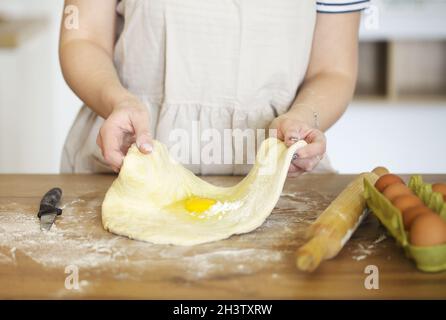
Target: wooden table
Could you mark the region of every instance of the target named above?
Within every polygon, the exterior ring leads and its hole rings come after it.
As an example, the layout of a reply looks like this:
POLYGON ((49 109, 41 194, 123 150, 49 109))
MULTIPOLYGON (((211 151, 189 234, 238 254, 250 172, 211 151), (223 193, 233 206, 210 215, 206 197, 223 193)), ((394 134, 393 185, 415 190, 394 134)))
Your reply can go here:
MULTIPOLYGON (((213 243, 193 247, 163 246, 130 240, 104 231, 101 225, 100 208, 104 194, 115 177, 106 175, 0 175, 0 298, 118 298, 229 299, 250 298, 254 299, 373 298, 446 298, 446 272, 430 274, 419 272, 382 228, 373 216, 369 216, 336 258, 323 263, 317 271, 311 274, 299 272, 294 265, 294 252, 303 242, 304 230, 353 177, 345 175, 308 175, 288 180, 276 208, 263 226, 253 232, 213 243), (49 233, 40 232, 36 213, 41 196, 50 188, 59 185, 64 191, 63 201, 64 211, 49 233), (379 269, 379 290, 365 289, 365 267, 373 264, 379 269), (78 271, 78 290, 73 286, 76 267, 78 271)), ((211 177, 205 179, 220 185, 233 185, 240 177, 211 177)), ((446 176, 424 176, 426 181, 446 181, 446 176)))

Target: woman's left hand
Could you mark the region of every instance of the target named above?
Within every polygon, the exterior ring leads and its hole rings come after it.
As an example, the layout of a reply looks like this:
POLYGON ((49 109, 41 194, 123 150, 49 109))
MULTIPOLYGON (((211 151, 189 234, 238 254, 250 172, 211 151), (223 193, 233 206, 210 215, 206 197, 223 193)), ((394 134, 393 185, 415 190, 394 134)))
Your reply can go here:
POLYGON ((272 121, 270 128, 277 130, 277 138, 283 141, 289 147, 297 141, 300 140, 304 140, 309 144, 298 150, 292 160, 288 173, 289 176, 296 176, 304 172, 312 171, 320 161, 326 152, 326 138, 323 132, 317 129, 312 127, 289 113, 285 113, 272 121))

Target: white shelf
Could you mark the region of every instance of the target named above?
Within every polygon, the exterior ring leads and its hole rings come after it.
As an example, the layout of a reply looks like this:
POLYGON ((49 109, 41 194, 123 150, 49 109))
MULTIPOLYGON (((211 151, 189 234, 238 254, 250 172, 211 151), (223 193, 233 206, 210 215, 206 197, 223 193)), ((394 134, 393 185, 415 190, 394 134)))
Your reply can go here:
POLYGON ((395 102, 383 101, 378 104, 372 101, 368 102, 353 101, 343 117, 327 132, 328 149, 327 153, 334 167, 341 173, 356 173, 368 171, 377 166, 381 165, 396 173, 446 173, 446 144, 443 138, 446 134, 446 127, 444 123, 446 116, 446 103, 404 102, 395 102))
POLYGON ((360 97, 382 98, 392 101, 407 101, 411 100, 426 101, 446 101, 446 40, 421 40, 402 40, 367 42, 360 43, 359 52, 359 69, 357 85, 355 96, 360 97))
POLYGON ((414 39, 419 40, 431 40, 446 39, 446 0, 372 0, 372 4, 370 9, 364 12, 360 32, 360 41, 406 40, 414 39))

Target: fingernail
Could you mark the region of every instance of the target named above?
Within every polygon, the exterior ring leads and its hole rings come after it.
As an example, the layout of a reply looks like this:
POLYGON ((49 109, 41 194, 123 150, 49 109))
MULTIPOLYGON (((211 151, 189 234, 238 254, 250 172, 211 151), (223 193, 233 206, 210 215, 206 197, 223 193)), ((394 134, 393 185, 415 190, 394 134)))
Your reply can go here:
POLYGON ((145 151, 149 153, 151 153, 153 150, 153 146, 150 144, 146 143, 142 145, 141 148, 145 151))

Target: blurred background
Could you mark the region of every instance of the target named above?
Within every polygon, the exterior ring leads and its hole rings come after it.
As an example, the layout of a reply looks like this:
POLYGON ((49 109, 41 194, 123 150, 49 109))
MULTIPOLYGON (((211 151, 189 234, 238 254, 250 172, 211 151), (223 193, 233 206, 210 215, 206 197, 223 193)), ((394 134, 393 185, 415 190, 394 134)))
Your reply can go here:
MULTIPOLYGON (((377 165, 384 165, 396 173, 446 173, 446 0, 372 0, 372 7, 363 13, 360 37, 360 59, 358 84, 354 100, 341 120, 327 132, 329 153, 333 164, 340 173, 355 173, 370 170, 377 165)), ((64 82, 58 63, 58 34, 63 5, 63 0, 0 0, 0 173, 58 173, 61 151, 66 136, 81 104, 64 82)))

